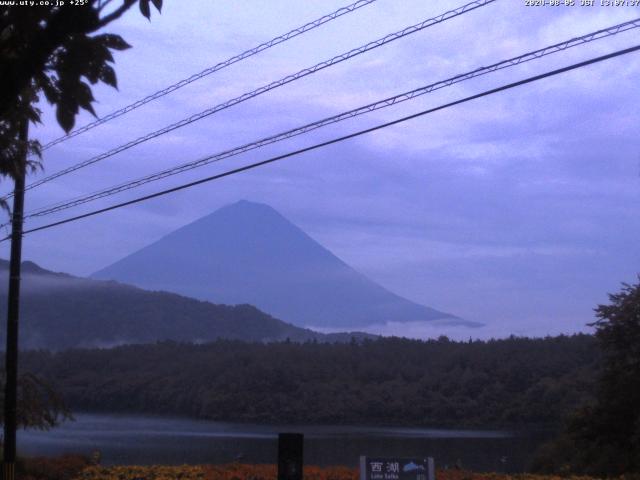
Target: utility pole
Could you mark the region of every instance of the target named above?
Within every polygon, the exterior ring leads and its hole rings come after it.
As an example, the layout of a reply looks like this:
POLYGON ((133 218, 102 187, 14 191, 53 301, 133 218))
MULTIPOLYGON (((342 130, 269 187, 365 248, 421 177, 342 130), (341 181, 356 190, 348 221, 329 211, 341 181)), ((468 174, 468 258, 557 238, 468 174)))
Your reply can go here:
POLYGON ((15 480, 17 412, 18 343, 18 327, 20 299, 21 261, 23 226, 25 180, 27 156, 28 128, 28 121, 25 117, 20 132, 21 147, 16 162, 12 218, 9 288, 8 295, 7 331, 6 341, 5 364, 6 369, 4 399, 4 443, 3 476, 4 480, 15 480))

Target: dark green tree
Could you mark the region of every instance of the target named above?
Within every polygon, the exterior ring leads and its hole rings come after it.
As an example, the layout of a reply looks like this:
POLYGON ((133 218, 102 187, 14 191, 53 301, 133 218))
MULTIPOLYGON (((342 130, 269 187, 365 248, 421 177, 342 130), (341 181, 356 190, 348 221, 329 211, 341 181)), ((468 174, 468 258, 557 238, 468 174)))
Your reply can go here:
POLYGON ((611 467, 613 471, 604 473, 640 472, 640 283, 633 285, 625 284, 620 292, 610 295, 610 304, 597 306, 596 311, 598 320, 593 324, 596 328, 596 335, 603 353, 603 371, 600 379, 597 403, 581 421, 576 422, 576 433, 600 446, 602 451, 613 451, 617 460, 611 467))
POLYGON ((602 355, 602 367, 598 380, 595 404, 582 408, 573 414, 563 435, 554 443, 545 447, 537 463, 540 470, 569 472, 603 476, 616 476, 626 473, 640 473, 640 283, 634 285, 624 284, 620 292, 609 295, 610 303, 606 305, 599 305, 595 310, 598 320, 592 324, 596 329, 596 335, 602 355))
MULTIPOLYGON (((101 82, 117 88, 117 81, 113 65, 113 52, 130 48, 120 36, 107 33, 98 33, 137 3, 144 17, 151 18, 150 3, 160 10, 163 0, 88 0, 81 5, 75 5, 68 1, 58 6, 0 6, 0 116, 0 175, 15 177, 22 167, 16 164, 25 148, 24 140, 20 141, 20 132, 25 120, 34 123, 40 122, 40 111, 37 105, 42 95, 55 107, 58 123, 67 132, 73 128, 76 116, 81 108, 95 114, 92 105, 94 98, 90 86, 101 82)), ((39 157, 40 151, 38 142, 27 140, 26 148, 31 157, 39 157)))
MULTIPOLYGON (((59 393, 51 384, 30 373, 20 375, 18 383, 18 403, 17 422, 20 427, 47 430, 55 426, 61 421, 72 418, 70 410, 59 393)), ((0 423, 3 423, 3 397, 0 396, 0 423)), ((4 375, 0 380, 0 387, 4 387, 4 375)))

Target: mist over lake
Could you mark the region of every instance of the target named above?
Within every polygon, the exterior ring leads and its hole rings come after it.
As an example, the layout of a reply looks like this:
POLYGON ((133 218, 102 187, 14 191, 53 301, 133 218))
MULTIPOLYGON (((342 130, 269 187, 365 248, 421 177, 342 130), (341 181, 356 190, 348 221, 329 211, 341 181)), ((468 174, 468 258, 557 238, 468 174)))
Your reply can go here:
POLYGON ((201 421, 171 417, 82 413, 77 415, 75 421, 67 422, 48 432, 20 431, 19 438, 22 453, 30 455, 57 455, 69 452, 89 454, 96 450, 101 451, 103 464, 161 464, 227 463, 238 461, 245 463, 272 463, 277 456, 277 433, 282 432, 300 432, 305 434, 305 464, 322 466, 335 465, 357 466, 359 455, 382 456, 434 456, 438 467, 453 466, 458 460, 463 467, 479 471, 498 471, 519 472, 526 468, 532 451, 548 436, 543 433, 528 433, 490 430, 425 429, 380 427, 288 425, 258 425, 201 421))

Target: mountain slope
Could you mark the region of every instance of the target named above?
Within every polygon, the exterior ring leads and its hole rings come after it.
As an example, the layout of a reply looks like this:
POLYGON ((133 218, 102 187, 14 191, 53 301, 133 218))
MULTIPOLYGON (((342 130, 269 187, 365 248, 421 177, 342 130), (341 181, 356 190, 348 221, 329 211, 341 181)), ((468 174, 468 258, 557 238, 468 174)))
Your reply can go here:
MULTIPOLYGON (((126 343, 146 343, 164 340, 203 342, 220 338, 253 341, 292 340, 349 341, 351 334, 324 335, 293 326, 272 317, 249 305, 230 306, 213 304, 165 292, 151 292, 127 285, 75 277, 66 274, 50 272, 31 262, 23 262, 21 297, 20 342, 24 348, 40 348, 56 350, 74 347, 111 346, 126 343)), ((0 259, 0 276, 8 279, 8 262, 0 259)), ((0 311, 6 311, 6 287, 0 290, 0 311)), ((3 346, 5 330, 0 328, 0 341, 3 346)))
POLYGON ((453 316, 412 302, 392 293, 354 270, 269 206, 240 200, 171 233, 151 244, 94 274, 94 278, 118 280, 145 288, 171 291, 192 297, 227 304, 249 303, 279 318, 299 326, 354 328, 391 321, 399 322, 443 320, 459 323, 464 321, 453 316))

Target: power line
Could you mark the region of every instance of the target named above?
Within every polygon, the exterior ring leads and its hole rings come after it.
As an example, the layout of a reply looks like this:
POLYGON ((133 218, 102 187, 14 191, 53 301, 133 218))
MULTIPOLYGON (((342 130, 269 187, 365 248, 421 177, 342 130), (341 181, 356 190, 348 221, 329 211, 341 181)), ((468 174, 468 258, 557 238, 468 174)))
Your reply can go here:
POLYGON ((278 45, 340 17, 376 1, 377 0, 358 0, 358 1, 324 16, 250 49, 207 68, 185 79, 179 81, 165 88, 147 96, 133 103, 79 128, 44 145, 41 150, 46 150, 55 145, 81 134, 107 122, 126 114, 150 102, 165 96, 200 79, 257 54, 274 46, 278 45))
POLYGON ((606 38, 631 29, 640 27, 640 18, 638 18, 549 46, 483 67, 407 92, 397 95, 293 129, 193 161, 139 178, 131 181, 70 200, 43 207, 28 213, 25 218, 41 217, 141 186, 145 184, 187 171, 259 148, 274 143, 300 135, 325 126, 413 99, 419 96, 474 78, 503 69, 511 67, 599 39, 606 38))
MULTIPOLYGON (((24 231, 24 234, 36 232, 79 220, 162 196, 249 170, 304 153, 366 134, 435 112, 520 86, 531 83, 550 77, 640 50, 640 45, 635 46, 547 72, 495 88, 407 116, 330 140, 251 164, 164 190, 86 213, 24 231)), ((1 241, 5 241, 11 237, 5 237, 1 241)))
POLYGON ((25 188, 29 190, 67 174, 122 152, 147 141, 202 119, 213 114, 314 73, 404 37, 468 12, 495 2, 497 0, 476 0, 456 9, 448 11, 442 14, 398 31, 337 56, 263 86, 257 89, 193 115, 163 128, 143 136, 96 156, 29 184, 25 188))

